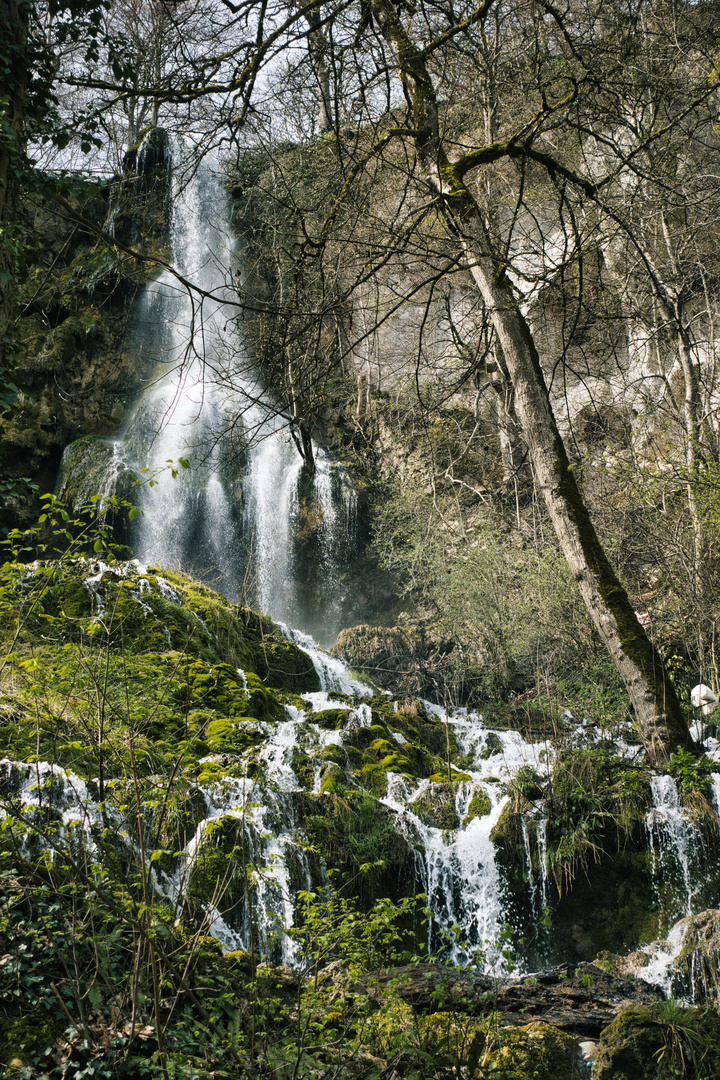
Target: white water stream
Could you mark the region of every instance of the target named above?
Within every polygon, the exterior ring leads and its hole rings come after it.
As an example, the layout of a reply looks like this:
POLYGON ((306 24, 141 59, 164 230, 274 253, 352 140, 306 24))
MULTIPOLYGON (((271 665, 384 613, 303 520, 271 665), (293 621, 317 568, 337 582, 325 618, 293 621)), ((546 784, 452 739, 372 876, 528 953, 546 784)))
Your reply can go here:
POLYGON ((316 445, 316 469, 311 481, 303 481, 303 463, 289 432, 288 423, 262 385, 261 376, 242 347, 237 321, 239 255, 230 225, 230 206, 220 167, 206 161, 193 164, 191 147, 176 141, 172 153, 174 164, 170 240, 176 272, 200 290, 192 293, 167 270, 151 283, 138 303, 129 330, 129 349, 152 359, 156 372, 152 383, 140 398, 114 451, 112 472, 147 470, 142 495, 143 515, 135 519, 134 551, 143 561, 192 572, 234 600, 253 606, 275 620, 303 627, 328 645, 343 626, 344 587, 337 569, 356 551, 356 495, 344 471, 316 445), (297 541, 300 518, 313 537, 302 566, 297 541), (188 471, 176 465, 181 458, 189 460, 188 471), (310 557, 311 583, 305 581, 310 557), (179 474, 171 480, 171 461, 179 474))

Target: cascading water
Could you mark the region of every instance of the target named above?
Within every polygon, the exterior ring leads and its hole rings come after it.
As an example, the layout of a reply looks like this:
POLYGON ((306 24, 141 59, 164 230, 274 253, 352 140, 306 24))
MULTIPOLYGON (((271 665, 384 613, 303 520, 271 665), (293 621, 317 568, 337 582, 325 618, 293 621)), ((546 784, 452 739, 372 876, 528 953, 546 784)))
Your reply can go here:
POLYGON ((120 440, 123 469, 145 470, 146 480, 157 476, 158 482, 144 485, 132 543, 142 561, 187 570, 233 599, 255 607, 275 620, 301 627, 328 645, 344 625, 343 590, 338 569, 357 555, 355 491, 343 471, 317 446, 315 475, 307 477, 282 415, 270 404, 256 371, 241 348, 237 335, 234 279, 240 259, 229 226, 230 206, 219 169, 203 160, 183 181, 179 168, 191 155, 186 144, 173 145, 174 174, 170 241, 177 273, 197 287, 194 294, 167 270, 148 286, 136 309, 129 332, 128 349, 148 358, 156 368, 156 378, 139 400, 120 440), (179 473, 174 481, 167 475, 170 461, 179 473), (191 469, 177 468, 179 459, 188 459, 191 469))
POLYGON ((697 863, 703 852, 698 850, 699 836, 688 817, 682 810, 677 784, 673 777, 666 775, 658 775, 651 778, 653 805, 647 817, 647 826, 651 849, 653 877, 658 884, 663 879, 673 875, 681 885, 681 893, 684 906, 683 915, 688 916, 692 914, 698 887, 697 863))

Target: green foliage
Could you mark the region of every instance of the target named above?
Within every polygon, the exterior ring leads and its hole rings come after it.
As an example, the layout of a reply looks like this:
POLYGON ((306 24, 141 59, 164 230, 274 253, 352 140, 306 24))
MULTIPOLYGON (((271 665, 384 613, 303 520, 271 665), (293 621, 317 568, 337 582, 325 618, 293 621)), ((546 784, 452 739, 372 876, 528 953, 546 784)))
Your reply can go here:
POLYGON ((508 785, 511 803, 501 817, 493 833, 494 842, 504 849, 508 858, 513 851, 518 859, 524 860, 520 818, 529 809, 540 809, 547 817, 547 859, 559 892, 570 890, 579 871, 587 871, 589 864, 600 862, 607 853, 621 850, 636 839, 651 803, 649 780, 646 772, 628 763, 607 746, 562 751, 555 760, 550 777, 545 779, 531 766, 522 766, 508 785))
POLYGON ((650 1008, 623 1009, 601 1035, 598 1058, 593 1070, 599 1080, 611 1080, 615 1077, 631 1077, 635 1080, 671 1080, 682 1077, 688 1080, 712 1080, 720 1069, 720 1022, 714 1010, 684 1007, 672 998, 650 1008))
POLYGON ((687 800, 698 794, 707 798, 711 795, 712 789, 711 775, 717 770, 715 764, 705 757, 701 758, 679 748, 671 757, 667 769, 668 773, 677 781, 679 791, 682 797, 687 800))
POLYGON ((619 850, 643 821, 650 805, 650 790, 647 776, 643 771, 633 767, 605 746, 561 753, 554 766, 546 804, 549 811, 548 831, 549 859, 559 890, 564 884, 569 886, 578 870, 586 867, 590 859, 598 861, 606 849, 615 847, 619 850))
POLYGON ((483 702, 501 700, 540 681, 548 686, 567 679, 576 688, 592 681, 589 671, 598 663, 598 650, 583 605, 563 559, 551 548, 537 556, 511 536, 474 517, 461 529, 452 527, 452 502, 446 507, 438 503, 439 495, 425 496, 420 485, 397 484, 378 514, 373 538, 386 566, 402 576, 406 592, 431 613, 455 647, 433 669, 452 699, 482 706, 483 702))

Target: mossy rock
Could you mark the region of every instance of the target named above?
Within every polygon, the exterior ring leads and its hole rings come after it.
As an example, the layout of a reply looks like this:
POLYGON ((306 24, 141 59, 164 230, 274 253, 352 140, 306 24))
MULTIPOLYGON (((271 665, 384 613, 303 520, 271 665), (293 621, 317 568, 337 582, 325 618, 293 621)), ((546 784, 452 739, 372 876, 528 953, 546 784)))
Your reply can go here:
POLYGON ((385 771, 379 763, 367 762, 361 766, 359 773, 359 778, 361 785, 376 796, 381 797, 385 795, 387 788, 387 776, 385 771))
POLYGON ((580 1075, 577 1042, 576 1038, 547 1024, 537 1022, 521 1027, 492 1027, 485 1021, 439 1011, 417 1021, 425 1050, 431 1055, 435 1065, 452 1071, 450 1075, 477 1076, 479 1063, 483 1063, 483 1074, 522 1078, 531 1077, 535 1080, 577 1080, 580 1075))
POLYGON ((671 1000, 651 1007, 633 1007, 625 1009, 602 1031, 593 1070, 593 1080, 670 1080, 680 1076, 703 1078, 720 1077, 720 1018, 715 1011, 686 1008, 671 1000))
POLYGON ((258 727, 257 721, 250 717, 236 717, 232 719, 222 717, 211 720, 208 724, 205 734, 205 741, 210 752, 215 753, 223 752, 241 754, 251 747, 259 746, 264 740, 265 735, 258 727))
POLYGON ((415 774, 411 760, 400 752, 394 751, 383 757, 379 764, 381 769, 385 772, 394 772, 409 776, 414 778, 415 774))
POLYGON ((325 794, 337 792, 344 786, 345 780, 345 775, 341 766, 330 761, 322 770, 321 775, 320 793, 325 794))
MULTIPOLYGON (((345 885, 365 906, 381 895, 397 898, 414 895, 416 889, 415 854, 407 839, 397 828, 393 813, 366 791, 328 786, 327 793, 321 796, 305 794, 297 802, 298 813, 312 845, 321 853, 327 869, 318 867, 319 879, 324 880, 328 869, 335 871, 333 882, 336 888, 345 885)), ((386 781, 384 774, 380 774, 384 788, 386 781)))
MULTIPOLYGON (((213 902, 226 913, 229 922, 234 913, 238 916, 246 901, 247 891, 245 864, 251 857, 249 841, 243 834, 243 823, 241 819, 229 815, 209 822, 189 871, 187 881, 187 896, 190 901, 198 901, 204 905, 213 902)), ((233 921, 237 923, 237 917, 233 921)))
POLYGON ((275 720, 284 718, 285 712, 277 696, 261 682, 258 676, 247 671, 244 682, 236 669, 225 663, 211 665, 199 660, 188 659, 178 662, 175 694, 178 704, 185 709, 196 708, 214 709, 222 716, 233 718, 252 717, 259 720, 275 720))
POLYGON ((312 788, 314 781, 315 770, 312 759, 301 747, 297 745, 293 747, 291 759, 291 766, 301 784, 306 788, 312 788))
POLYGON ((397 746, 392 744, 386 738, 375 738, 370 744, 368 749, 378 755, 383 757, 394 753, 397 751, 397 746))
POLYGON ((411 810, 425 825, 444 830, 454 830, 459 828, 460 822, 455 803, 456 785, 448 783, 431 783, 423 793, 408 805, 411 810))
POLYGON ((490 731, 486 734, 485 747, 479 756, 483 760, 488 760, 490 757, 495 756, 504 752, 503 744, 496 732, 490 731))
POLYGON ((274 639, 264 639, 261 646, 261 658, 257 664, 256 670, 272 687, 298 694, 320 690, 320 680, 309 656, 294 644, 277 635, 274 639))
POLYGON ((325 730, 339 730, 347 718, 348 710, 344 709, 328 709, 319 711, 311 711, 307 717, 308 722, 315 724, 325 730))
POLYGON ((330 744, 322 749, 320 756, 321 760, 328 762, 332 762, 343 767, 346 764, 348 757, 346 750, 341 746, 336 744, 330 744))
POLYGON ((482 788, 478 787, 474 791, 462 823, 463 830, 476 818, 487 816, 491 811, 491 801, 486 791, 482 788))
MULTIPOLYGON (((469 773, 453 768, 451 771, 452 780, 450 782, 456 783, 465 782, 469 782, 472 778, 469 773)), ((442 771, 434 772, 430 777, 431 783, 443 783, 448 782, 447 768, 442 771)), ((438 764, 435 761, 433 765, 438 764)))

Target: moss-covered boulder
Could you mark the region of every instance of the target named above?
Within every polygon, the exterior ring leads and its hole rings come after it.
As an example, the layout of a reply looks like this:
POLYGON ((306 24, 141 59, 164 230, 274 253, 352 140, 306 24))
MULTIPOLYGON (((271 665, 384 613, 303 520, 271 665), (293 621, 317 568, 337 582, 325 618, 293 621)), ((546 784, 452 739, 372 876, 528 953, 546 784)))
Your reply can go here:
POLYGON ((420 795, 409 804, 409 809, 422 821, 429 826, 445 830, 453 830, 459 828, 460 821, 456 806, 456 799, 457 785, 453 783, 431 783, 420 795))
POLYGON ((699 1080, 720 1075, 720 1018, 716 1011, 684 1008, 672 999, 651 1007, 636 1007, 625 1009, 602 1032, 592 1073, 593 1080, 670 1080, 677 1077, 699 1080))
POLYGON ((262 740, 257 722, 272 724, 286 716, 283 701, 288 685, 316 689, 318 680, 309 657, 283 638, 276 626, 227 602, 225 598, 183 576, 143 570, 133 563, 110 563, 83 558, 5 566, 0 577, 0 636, 13 650, 0 675, 0 709, 3 753, 19 761, 36 756, 91 777, 101 769, 108 778, 124 775, 130 765, 128 731, 133 732, 132 767, 148 775, 161 772, 168 760, 179 759, 188 771, 206 754, 243 754, 262 740), (102 708, 98 722, 98 686, 102 708))
POLYGON ((462 827, 466 828, 475 818, 487 816, 491 810, 491 801, 487 792, 481 787, 476 787, 473 792, 462 822, 462 827))
POLYGON ((452 1075, 474 1076, 487 1075, 531 1077, 535 1080, 580 1080, 587 1071, 581 1064, 577 1039, 545 1023, 537 1022, 517 1027, 504 1027, 459 1014, 440 1010, 419 1020, 419 1031, 423 1046, 437 1065, 444 1065, 452 1075))
POLYGON ((224 912, 225 919, 238 927, 241 923, 243 912, 247 902, 250 887, 246 875, 246 864, 252 858, 252 851, 242 818, 228 815, 208 822, 198 848, 188 869, 186 892, 188 900, 203 905, 211 904, 224 912))

